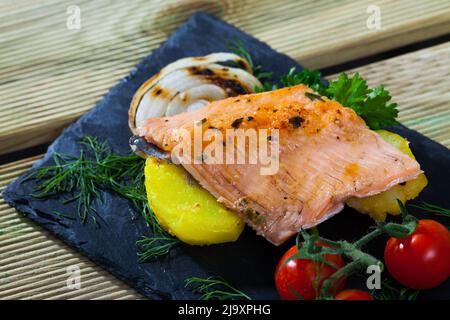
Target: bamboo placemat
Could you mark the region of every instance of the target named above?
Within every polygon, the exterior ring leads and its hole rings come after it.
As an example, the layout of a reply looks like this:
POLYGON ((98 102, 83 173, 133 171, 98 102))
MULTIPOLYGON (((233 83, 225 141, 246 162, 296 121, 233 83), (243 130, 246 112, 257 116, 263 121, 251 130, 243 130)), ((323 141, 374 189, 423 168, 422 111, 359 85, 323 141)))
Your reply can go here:
MULTIPOLYGON (((137 293, 70 248, 60 242, 36 225, 28 221, 11 208, 0 197, 0 299, 25 298, 30 299, 94 298, 98 299, 107 298, 142 298, 137 293), (67 278, 66 267, 71 265, 79 265, 83 281, 82 290, 68 290, 65 283, 67 278)), ((392 93, 401 110, 400 119, 410 127, 419 130, 450 148, 450 96, 447 80, 450 75, 450 42, 437 46, 369 65, 356 69, 373 85, 384 83, 392 93)), ((0 166, 0 189, 4 188, 8 183, 28 169, 39 156, 0 166)))
POLYGON ((182 22, 195 11, 202 10, 210 12, 268 43, 276 49, 289 55, 311 68, 333 65, 450 32, 450 2, 446 0, 379 0, 375 3, 370 0, 322 0, 318 1, 274 0, 179 0, 161 1, 61 0, 57 1, 3 0, 0 5, 0 154, 50 141, 58 135, 61 129, 85 112, 141 59, 155 48, 182 22), (70 30, 65 26, 69 15, 66 11, 69 5, 78 5, 81 11, 81 30, 70 30), (367 13, 368 6, 377 5, 381 12, 380 30, 368 29, 366 22, 371 13, 367 13))

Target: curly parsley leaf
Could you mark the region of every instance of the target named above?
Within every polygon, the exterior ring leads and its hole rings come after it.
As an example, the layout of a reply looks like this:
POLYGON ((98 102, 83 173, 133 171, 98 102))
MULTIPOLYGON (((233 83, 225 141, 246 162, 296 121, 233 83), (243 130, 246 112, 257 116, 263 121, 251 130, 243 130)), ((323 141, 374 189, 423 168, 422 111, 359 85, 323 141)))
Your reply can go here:
POLYGON ((295 67, 290 69, 288 73, 279 79, 280 86, 271 81, 272 73, 263 71, 261 66, 256 66, 253 61, 250 53, 243 43, 238 39, 234 39, 229 46, 232 51, 246 59, 252 67, 254 75, 262 82, 262 86, 253 88, 258 93, 275 90, 284 87, 289 87, 304 84, 316 91, 319 95, 324 96, 337 101, 343 105, 352 109, 361 117, 362 117, 370 128, 375 130, 392 125, 397 124, 396 118, 398 114, 397 104, 391 102, 391 97, 388 91, 382 86, 378 86, 374 88, 369 88, 366 81, 357 72, 353 77, 349 77, 346 73, 342 73, 337 80, 331 81, 328 85, 323 82, 320 71, 305 69, 297 73, 295 67))
MULTIPOLYGON (((296 68, 292 67, 286 75, 283 75, 280 79, 281 87, 290 87, 302 84, 306 85, 320 94, 325 95, 327 87, 322 81, 321 75, 320 71, 305 69, 300 72, 296 72, 296 68)), ((255 91, 257 93, 275 90, 280 88, 277 84, 274 84, 266 80, 261 87, 255 87, 255 91)))
POLYGON ((360 110, 360 115, 372 129, 376 130, 384 127, 392 125, 397 124, 396 118, 398 114, 397 105, 396 103, 389 103, 391 97, 388 91, 382 86, 379 86, 372 89, 372 90, 369 94, 362 110, 360 110))
MULTIPOLYGON (((375 130, 392 125, 397 124, 396 118, 398 114, 397 104, 390 102, 391 97, 388 91, 382 86, 378 86, 374 88, 369 88, 366 81, 357 72, 353 77, 349 77, 346 73, 342 73, 337 80, 331 81, 328 86, 323 83, 321 79, 321 75, 319 71, 305 69, 300 72, 296 72, 294 67, 289 72, 280 79, 282 87, 289 87, 304 84, 320 94, 338 102, 345 106, 353 109, 357 114, 363 118, 370 128, 375 130)), ((256 92, 261 92, 275 90, 280 87, 269 82, 264 82, 263 86, 254 88, 256 92)))
POLYGON ((357 114, 363 118, 370 128, 376 130, 391 125, 397 124, 396 118, 398 114, 397 104, 390 103, 391 97, 388 91, 382 86, 378 86, 372 89, 368 88, 366 81, 357 73, 353 77, 349 78, 347 74, 342 73, 337 80, 331 81, 326 93, 329 98, 337 101, 345 106, 353 109, 357 114))
POLYGON ((322 81, 321 73, 319 71, 315 70, 304 69, 300 72, 296 72, 296 68, 294 67, 289 70, 288 74, 281 77, 280 81, 284 87, 288 87, 295 86, 300 84, 304 84, 306 85, 320 94, 323 95, 325 94, 327 87, 322 81))
POLYGON ((357 73, 350 79, 346 73, 342 73, 337 80, 331 81, 327 90, 327 96, 332 99, 337 101, 342 104, 348 107, 355 108, 360 108, 366 99, 367 95, 370 91, 368 88, 366 81, 362 79, 358 73, 357 73))

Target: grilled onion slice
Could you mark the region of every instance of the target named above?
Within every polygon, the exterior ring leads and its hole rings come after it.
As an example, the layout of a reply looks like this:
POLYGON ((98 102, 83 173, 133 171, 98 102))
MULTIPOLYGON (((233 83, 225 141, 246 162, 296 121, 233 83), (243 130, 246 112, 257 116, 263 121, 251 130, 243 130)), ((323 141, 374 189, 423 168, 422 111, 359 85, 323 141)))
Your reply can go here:
POLYGON ((132 132, 136 134, 136 128, 146 119, 154 117, 170 116, 184 112, 188 112, 205 106, 208 102, 242 94, 254 92, 255 86, 261 86, 259 80, 253 76, 250 64, 240 56, 230 53, 214 53, 206 56, 183 58, 168 65, 142 85, 134 95, 129 112, 129 125, 132 132))

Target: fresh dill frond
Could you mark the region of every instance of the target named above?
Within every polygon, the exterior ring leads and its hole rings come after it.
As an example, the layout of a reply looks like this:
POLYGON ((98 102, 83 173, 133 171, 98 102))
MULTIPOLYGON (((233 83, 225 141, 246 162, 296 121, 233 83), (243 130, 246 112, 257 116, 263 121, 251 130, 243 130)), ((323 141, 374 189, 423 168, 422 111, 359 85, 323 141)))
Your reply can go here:
POLYGON ((53 165, 41 167, 31 173, 24 181, 33 179, 38 182, 33 191, 32 196, 39 199, 47 199, 57 195, 65 195, 64 204, 76 201, 78 216, 83 224, 90 218, 95 222, 96 218, 95 203, 103 202, 102 191, 108 191, 116 193, 132 201, 138 209, 142 209, 142 202, 146 201, 143 174, 145 162, 134 154, 123 156, 113 154, 110 148, 104 143, 100 143, 94 136, 84 136, 80 143, 82 147, 79 156, 64 155, 56 152, 53 156, 53 165))
POLYGON ((140 249, 138 256, 140 262, 146 262, 169 253, 171 249, 179 243, 179 240, 170 236, 165 233, 161 234, 162 235, 151 237, 143 237, 139 240, 136 243, 140 249))
POLYGON ((59 211, 55 211, 57 210, 53 211, 53 214, 59 217, 60 218, 64 218, 69 220, 73 220, 74 218, 59 211))
POLYGON ((412 204, 408 206, 410 206, 421 210, 427 213, 443 216, 450 218, 450 209, 448 209, 432 204, 426 202, 422 202, 421 204, 416 205, 412 204))
POLYGON ((161 225, 153 211, 151 209, 149 203, 145 198, 145 202, 140 202, 143 204, 142 211, 146 219, 147 224, 149 225, 153 236, 144 236, 140 239, 136 241, 136 246, 137 244, 139 250, 138 254, 138 258, 139 262, 147 262, 168 254, 172 248, 179 244, 180 241, 166 232, 161 225))
POLYGON ((299 72, 297 72, 295 67, 292 67, 287 74, 281 77, 280 81, 284 87, 288 87, 295 86, 300 84, 304 84, 306 85, 321 95, 326 95, 327 86, 322 82, 321 74, 319 71, 306 69, 306 68, 299 72))
POLYGON ((191 277, 185 280, 185 287, 192 286, 194 291, 201 294, 199 300, 252 300, 248 295, 232 286, 221 277, 216 276, 212 276, 205 279, 200 278, 196 277, 191 277))
MULTIPOLYGON (((104 142, 99 142, 97 138, 92 136, 86 136, 80 141, 81 149, 79 156, 64 155, 56 152, 53 156, 53 165, 45 166, 37 169, 22 181, 33 180, 38 181, 32 194, 35 198, 44 200, 59 195, 66 197, 62 204, 76 202, 77 214, 82 223, 86 222, 89 217, 95 224, 97 212, 94 205, 103 203, 102 192, 110 192, 116 194, 130 201, 136 211, 142 215, 152 231, 152 236, 144 237, 136 242, 141 252, 138 253, 139 261, 147 261, 167 253, 179 240, 168 235, 164 230, 150 207, 146 196, 144 170, 146 161, 134 154, 122 155, 114 154, 108 145, 104 142)), ((58 211, 53 211, 56 216, 67 219, 73 218, 58 211)))
POLYGON ((245 59, 253 70, 255 67, 252 56, 241 39, 237 38, 233 38, 232 40, 228 41, 226 45, 227 45, 228 49, 245 59))
POLYGON ((264 71, 261 65, 255 65, 251 54, 248 49, 242 41, 241 39, 237 38, 233 38, 232 40, 228 41, 227 46, 229 50, 240 56, 248 62, 253 71, 254 76, 263 83, 268 80, 272 78, 273 72, 264 71))
POLYGON ((384 279, 381 284, 381 289, 372 291, 372 295, 378 300, 417 300, 419 293, 420 295, 420 290, 413 289, 404 287, 400 287, 395 284, 391 281, 387 279, 384 279))

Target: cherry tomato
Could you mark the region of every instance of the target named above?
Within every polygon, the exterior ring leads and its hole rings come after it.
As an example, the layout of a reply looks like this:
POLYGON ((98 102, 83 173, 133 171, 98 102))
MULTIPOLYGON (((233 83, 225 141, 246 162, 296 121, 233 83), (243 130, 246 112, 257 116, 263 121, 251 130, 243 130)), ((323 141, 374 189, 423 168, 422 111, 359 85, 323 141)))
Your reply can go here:
MULTIPOLYGON (((275 282, 277 290, 281 298, 285 300, 292 300, 301 298, 305 300, 312 300, 316 298, 320 292, 324 281, 337 271, 336 269, 326 264, 306 259, 294 259, 284 263, 289 258, 297 252, 297 247, 293 246, 285 253, 278 263, 275 273, 275 282)), ((325 254, 325 259, 338 268, 342 268, 345 264, 341 256, 333 254, 325 254)), ((345 284, 345 278, 341 277, 330 288, 330 295, 342 290, 345 284)))
POLYGON ((450 274, 450 232, 446 227, 433 220, 419 220, 417 228, 410 236, 403 238, 390 238, 385 246, 384 258, 386 266, 390 274, 400 283, 408 287, 416 289, 428 289, 437 286, 446 280, 450 274))
POLYGON ((364 291, 355 289, 347 289, 340 292, 335 296, 335 300, 373 300, 373 297, 368 293, 364 291))

